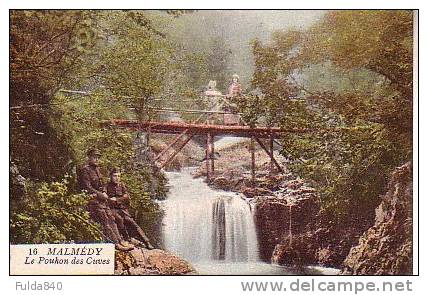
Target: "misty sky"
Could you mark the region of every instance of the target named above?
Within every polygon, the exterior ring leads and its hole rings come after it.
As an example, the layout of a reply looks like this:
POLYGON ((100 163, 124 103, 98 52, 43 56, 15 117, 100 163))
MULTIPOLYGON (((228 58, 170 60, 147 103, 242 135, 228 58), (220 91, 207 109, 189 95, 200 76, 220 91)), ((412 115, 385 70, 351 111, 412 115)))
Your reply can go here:
POLYGON ((205 51, 209 50, 208 45, 212 39, 220 37, 226 41, 227 47, 225 50, 231 53, 230 71, 235 72, 239 75, 244 86, 248 86, 250 80, 253 72, 253 57, 250 44, 251 40, 256 38, 264 42, 269 40, 272 32, 280 30, 295 29, 304 30, 319 20, 327 11, 305 10, 200 10, 176 18, 172 18, 162 25, 170 35, 184 43, 184 46, 193 51, 205 51))

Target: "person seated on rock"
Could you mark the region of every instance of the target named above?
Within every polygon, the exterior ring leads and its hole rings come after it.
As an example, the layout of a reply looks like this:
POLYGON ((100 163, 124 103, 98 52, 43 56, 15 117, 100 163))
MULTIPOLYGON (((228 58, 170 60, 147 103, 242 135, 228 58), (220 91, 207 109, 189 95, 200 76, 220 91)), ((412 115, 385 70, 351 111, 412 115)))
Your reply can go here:
POLYGON ((120 233, 125 239, 130 241, 133 245, 144 245, 148 249, 154 249, 145 233, 132 217, 128 210, 130 199, 125 185, 120 180, 121 173, 119 168, 113 168, 110 173, 110 179, 105 188, 107 194, 109 199, 108 202, 111 209, 120 233))
POLYGON ((97 222, 100 223, 103 229, 103 233, 108 240, 116 244, 117 249, 125 251, 135 248, 122 237, 115 222, 115 219, 111 210, 108 204, 108 195, 105 193, 100 170, 98 164, 98 160, 100 153, 94 148, 88 150, 87 155, 87 164, 78 169, 78 185, 80 190, 89 193, 92 198, 88 203, 88 210, 92 219, 97 222))

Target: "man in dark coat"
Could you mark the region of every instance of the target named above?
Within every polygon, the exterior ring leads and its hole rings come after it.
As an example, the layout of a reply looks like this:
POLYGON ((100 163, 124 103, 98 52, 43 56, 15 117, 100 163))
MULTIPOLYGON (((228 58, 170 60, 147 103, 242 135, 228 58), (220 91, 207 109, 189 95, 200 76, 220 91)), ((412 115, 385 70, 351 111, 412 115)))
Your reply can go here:
POLYGON ((91 218, 102 225, 104 233, 108 239, 116 244, 116 248, 122 250, 129 250, 133 248, 133 246, 126 242, 121 235, 116 224, 114 216, 108 202, 109 198, 104 189, 102 178, 98 164, 98 159, 100 155, 94 148, 87 151, 88 160, 87 164, 80 169, 78 177, 78 183, 80 190, 85 191, 93 197, 88 203, 88 208, 91 218))
POLYGON ((126 186, 120 180, 120 168, 113 168, 110 173, 110 180, 105 187, 105 191, 109 198, 109 204, 111 209, 120 233, 127 240, 136 245, 143 243, 148 250, 154 248, 141 228, 132 217, 128 210, 130 199, 126 186))

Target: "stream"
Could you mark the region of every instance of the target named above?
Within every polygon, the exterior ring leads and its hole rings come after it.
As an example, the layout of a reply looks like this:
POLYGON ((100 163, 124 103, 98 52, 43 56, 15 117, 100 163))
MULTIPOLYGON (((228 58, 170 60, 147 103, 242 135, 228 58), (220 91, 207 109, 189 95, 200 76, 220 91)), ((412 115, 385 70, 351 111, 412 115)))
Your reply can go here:
MULTIPOLYGON (((192 173, 196 168, 192 167, 187 167, 178 172, 167 172, 170 189, 168 199, 162 203, 165 213, 163 224, 163 231, 164 245, 167 250, 189 261, 200 274, 217 275, 289 275, 302 274, 302 269, 298 271, 288 268, 265 263, 259 259, 256 230, 250 205, 242 196, 236 193, 212 189, 200 178, 193 178, 192 173)), ((336 274, 338 270, 315 267, 306 267, 303 273, 308 274, 336 274)))

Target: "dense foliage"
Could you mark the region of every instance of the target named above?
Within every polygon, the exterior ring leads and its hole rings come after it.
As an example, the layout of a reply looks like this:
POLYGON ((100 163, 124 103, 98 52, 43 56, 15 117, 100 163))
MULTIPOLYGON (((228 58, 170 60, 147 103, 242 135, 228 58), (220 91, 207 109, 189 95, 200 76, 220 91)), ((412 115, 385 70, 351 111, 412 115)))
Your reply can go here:
POLYGON ((60 182, 33 184, 33 188, 28 183, 26 198, 11 201, 11 217, 12 221, 10 226, 11 238, 12 243, 54 243, 69 242, 92 241, 99 241, 103 239, 103 235, 99 226, 89 221, 89 214, 84 207, 89 197, 85 194, 71 193, 68 188, 68 182, 66 179, 60 182))
POLYGON ((11 159, 19 168, 21 174, 25 177, 40 180, 49 181, 62 176, 70 154, 67 145, 63 143, 62 135, 52 128, 48 122, 52 112, 48 104, 54 94, 68 78, 71 72, 79 68, 79 60, 93 45, 95 41, 94 32, 91 26, 92 16, 90 12, 72 11, 11 11, 10 41, 10 67, 11 71, 10 84, 10 103, 12 107, 10 115, 11 135, 11 159))
MULTIPOLYGON (((123 178, 132 195, 131 211, 152 239, 156 240, 162 212, 154 199, 163 199, 166 193, 165 179, 150 160, 144 142, 144 134, 102 127, 101 122, 114 118, 155 119, 160 116, 155 107, 205 107, 199 96, 209 80, 217 80, 219 90, 225 91, 232 73, 237 72, 243 77, 244 89, 254 67, 252 82, 253 92, 236 100, 246 122, 254 126, 260 123, 288 128, 309 128, 310 133, 290 133, 282 138, 283 154, 290 159, 289 168, 318 188, 321 193, 324 208, 340 221, 369 220, 384 188, 391 169, 412 158, 413 18, 411 11, 331 11, 307 30, 290 30, 275 33, 267 43, 268 29, 259 19, 263 13, 226 12, 152 11, 117 10, 111 11, 42 11, 11 11, 10 42, 10 89, 11 237, 13 243, 101 240, 99 229, 90 220, 84 208, 88 197, 77 193, 75 184, 76 168, 85 162, 85 152, 90 147, 97 147, 102 153, 101 165, 104 176, 112 166, 123 168, 123 178), (85 90, 85 95, 58 92, 62 88, 85 90), (252 44, 254 66, 248 45, 242 43, 244 32, 246 40, 257 38, 252 44)), ((184 119, 195 119, 193 115, 184 115, 184 119)))
POLYGON ((10 35, 10 67, 11 71, 10 86, 10 124, 11 140, 10 144, 11 176, 10 200, 11 208, 10 234, 12 243, 40 243, 54 241, 68 241, 99 240, 100 236, 95 226, 90 220, 84 208, 86 198, 73 192, 63 178, 74 158, 73 153, 61 133, 51 125, 50 120, 55 114, 50 105, 54 93, 69 79, 71 73, 80 70, 79 62, 94 45, 96 40, 92 23, 94 15, 88 11, 12 11, 10 16, 11 20, 10 35), (82 223, 90 224, 81 231, 82 223))
MULTIPOLYGON (((253 86, 263 94, 257 97, 257 104, 269 124, 278 124, 285 128, 308 128, 313 131, 307 133, 287 134, 282 140, 283 154, 290 159, 290 168, 317 187, 321 193, 324 207, 341 221, 370 220, 380 200, 377 196, 385 190, 387 178, 393 168, 412 158, 412 110, 413 16, 411 11, 334 11, 326 14, 321 21, 306 31, 294 31, 276 32, 269 43, 263 45, 259 40, 253 43, 256 69, 252 80, 253 86)), ((260 113, 252 110, 255 122, 260 113)))
MULTIPOLYGON (((117 165, 123 169, 123 178, 132 196, 131 212, 156 243, 161 214, 161 210, 154 200, 164 198, 166 192, 164 175, 152 165, 149 158, 139 156, 145 148, 135 143, 137 134, 100 127, 101 120, 116 118, 131 118, 146 119, 151 116, 148 106, 156 100, 163 101, 161 94, 170 89, 186 91, 176 86, 183 76, 179 74, 181 64, 174 61, 179 54, 174 51, 162 32, 156 29, 143 11, 11 11, 11 98, 11 212, 11 243, 23 243, 98 240, 102 238, 84 208, 88 198, 76 192, 76 169, 86 161, 86 150, 91 147, 98 148, 102 153, 101 163, 103 175, 108 175, 107 170, 117 165), (57 90, 68 87, 89 91, 89 96, 62 95, 57 90), (87 225, 84 230, 75 225, 80 222, 80 226, 87 225), (38 222, 33 220, 44 211, 38 222)), ((185 13, 180 11, 169 11, 175 17, 185 13)))
MULTIPOLYGON (((159 207, 152 199, 163 199, 166 194, 166 179, 157 168, 144 158, 138 158, 139 149, 144 148, 137 144, 136 139, 138 133, 112 128, 102 128, 101 122, 115 118, 131 118, 135 115, 125 106, 120 102, 100 93, 94 93, 90 96, 71 99, 64 95, 59 94, 54 98, 56 111, 62 116, 52 119, 52 125, 63 134, 75 156, 77 169, 86 161, 86 150, 90 147, 95 147, 101 152, 100 165, 101 171, 105 182, 109 181, 107 177, 111 168, 119 166, 122 170, 122 179, 128 188, 131 198, 131 210, 137 221, 154 241, 158 240, 157 236, 162 215, 159 207)), ((77 171, 70 171, 71 176, 77 171)))

